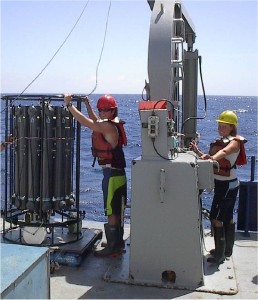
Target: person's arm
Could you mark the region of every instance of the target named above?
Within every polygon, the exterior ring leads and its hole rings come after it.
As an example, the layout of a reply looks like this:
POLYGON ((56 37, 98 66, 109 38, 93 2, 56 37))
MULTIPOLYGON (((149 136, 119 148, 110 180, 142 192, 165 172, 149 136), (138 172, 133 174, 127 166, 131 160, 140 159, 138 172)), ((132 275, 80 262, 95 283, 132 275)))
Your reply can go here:
POLYGON ((5 146, 5 142, 2 142, 0 145, 0 152, 2 152, 4 150, 5 146))
POLYGON ((94 130, 94 125, 93 127, 94 122, 93 120, 87 117, 83 114, 73 105, 71 101, 72 101, 72 96, 70 95, 65 95, 64 100, 65 104, 67 108, 73 116, 80 124, 89 128, 93 130, 94 130))
POLYGON ((208 158, 218 161, 228 155, 234 153, 238 151, 240 146, 239 141, 233 140, 224 148, 220 150, 216 153, 208 158))
POLYGON ((200 150, 197 146, 197 145, 196 141, 192 140, 194 141, 191 141, 189 145, 190 145, 190 149, 194 152, 200 157, 204 155, 205 154, 201 151, 200 150))
POLYGON ((96 120, 91 120, 93 119, 87 117, 82 113, 72 104, 71 99, 72 101, 72 96, 70 95, 65 95, 64 100, 65 104, 70 112, 73 116, 80 124, 89 128, 94 131, 102 133, 108 142, 110 142, 113 147, 114 143, 115 141, 116 143, 118 133, 117 132, 116 127, 108 122, 99 122, 96 120))
POLYGON ((98 116, 96 114, 93 110, 89 101, 89 99, 87 96, 83 98, 83 103, 84 101, 89 117, 89 118, 95 121, 98 120, 98 116))
POLYGON ((1 143, 0 146, 0 152, 4 150, 6 146, 7 146, 13 142, 13 139, 12 134, 10 134, 7 139, 7 140, 1 143))

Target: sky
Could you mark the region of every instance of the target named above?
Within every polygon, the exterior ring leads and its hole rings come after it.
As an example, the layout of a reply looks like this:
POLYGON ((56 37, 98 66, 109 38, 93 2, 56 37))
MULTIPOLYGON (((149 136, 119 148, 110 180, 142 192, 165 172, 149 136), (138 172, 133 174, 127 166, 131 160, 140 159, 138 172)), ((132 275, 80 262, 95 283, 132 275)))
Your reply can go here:
MULTIPOLYGON (((105 93, 118 94, 141 94, 146 80, 148 81, 148 46, 151 11, 146 0, 112 0, 108 19, 106 37, 104 42, 104 36, 109 8, 110 0, 100 1, 96 0, 82 1, 77 0, 69 1, 53 0, 37 1, 23 1, 1 0, 1 93, 21 93, 25 88, 27 93, 71 93, 88 94, 92 92, 99 94, 105 93), (68 39, 64 42, 85 7, 84 12, 68 39), (61 49, 54 55, 63 43, 61 49)), ((202 71, 206 95, 220 95, 257 96, 258 88, 258 70, 257 55, 258 51, 257 30, 257 1, 241 0, 207 1, 197 0, 186 0, 182 2, 194 24, 197 38, 194 47, 202 58, 202 71)), ((200 79, 198 85, 198 94, 202 94, 200 79)))

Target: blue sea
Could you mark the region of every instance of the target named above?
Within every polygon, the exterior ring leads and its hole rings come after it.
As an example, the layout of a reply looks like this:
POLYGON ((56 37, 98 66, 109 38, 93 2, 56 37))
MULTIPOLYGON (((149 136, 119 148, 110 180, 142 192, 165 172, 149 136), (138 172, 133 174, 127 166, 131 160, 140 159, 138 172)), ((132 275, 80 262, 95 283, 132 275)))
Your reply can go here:
MULTIPOLYGON (((257 97, 229 96, 207 96, 207 115, 205 119, 197 120, 197 129, 200 135, 200 139, 199 146, 202 151, 208 151, 209 145, 214 139, 218 137, 216 119, 221 112, 228 109, 233 111, 237 114, 239 122, 238 129, 238 133, 246 138, 248 142, 246 145, 246 151, 248 159, 248 164, 238 169, 238 173, 240 181, 249 181, 251 176, 250 159, 252 155, 256 157, 255 181, 257 181, 257 102, 257 97)), ((97 163, 92 167, 93 160, 91 154, 91 132, 88 128, 82 127, 81 140, 80 199, 80 209, 85 211, 87 219, 101 221, 106 221, 104 214, 101 186, 102 172, 97 163)), ((125 127, 129 144, 124 148, 127 164, 126 171, 128 182, 128 203, 130 206, 131 194, 131 161, 141 155, 141 144, 140 121, 138 110, 138 104, 142 99, 141 95, 118 94, 114 96, 118 104, 119 110, 119 117, 126 122, 125 127)), ((209 209, 210 207, 213 194, 211 192, 202 194, 203 207, 209 209)), ((3 196, 4 178, 5 171, 4 168, 4 151, 1 155, 1 194, 3 196)), ((204 97, 198 96, 198 117, 204 116, 204 97)), ((4 140, 4 104, 1 102, 1 140, 4 140)), ((92 95, 89 100, 94 108, 100 95, 92 95)), ((126 209, 126 222, 130 222, 130 209, 126 209)), ((1 209, 5 200, 1 197, 1 209)), ((86 114, 86 110, 83 104, 82 112, 86 114)), ((20 105, 19 100, 16 100, 15 105, 20 105)))

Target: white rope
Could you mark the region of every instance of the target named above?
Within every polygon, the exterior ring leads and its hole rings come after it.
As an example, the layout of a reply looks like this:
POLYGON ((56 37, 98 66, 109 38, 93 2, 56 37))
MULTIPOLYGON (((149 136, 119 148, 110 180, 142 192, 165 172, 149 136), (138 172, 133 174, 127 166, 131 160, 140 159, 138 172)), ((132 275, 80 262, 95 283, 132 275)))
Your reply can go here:
POLYGON ((111 0, 110 0, 109 5, 107 16, 105 28, 105 31, 103 41, 102 47, 98 63, 96 69, 96 76, 95 87, 93 89, 88 95, 89 96, 96 90, 98 83, 98 72, 99 66, 101 61, 104 48, 105 44, 105 43, 107 32, 109 17, 111 6, 111 0))
MULTIPOLYGON (((23 95, 26 90, 35 82, 50 64, 59 52, 66 42, 74 30, 82 16, 89 2, 89 0, 88 0, 83 8, 83 9, 77 20, 70 31, 65 39, 51 58, 48 62, 35 78, 27 85, 24 89, 15 99, 11 101, 10 106, 16 100, 23 95)), ((96 89, 98 85, 98 71, 102 57, 104 49, 107 33, 109 18, 110 11, 111 7, 111 3, 112 1, 110 0, 108 9, 106 22, 104 36, 101 50, 99 59, 96 68, 96 78, 95 85, 93 89, 88 95, 91 95, 96 89)), ((7 107, 0 112, 2 113, 7 107)))
POLYGON ((36 81, 45 70, 48 67, 55 57, 59 52, 66 42, 74 30, 81 18, 89 2, 89 0, 88 0, 83 8, 83 9, 81 13, 70 31, 66 37, 57 50, 48 62, 35 78, 28 84, 25 88, 13 101, 17 100, 21 95, 23 95, 26 90, 36 81))

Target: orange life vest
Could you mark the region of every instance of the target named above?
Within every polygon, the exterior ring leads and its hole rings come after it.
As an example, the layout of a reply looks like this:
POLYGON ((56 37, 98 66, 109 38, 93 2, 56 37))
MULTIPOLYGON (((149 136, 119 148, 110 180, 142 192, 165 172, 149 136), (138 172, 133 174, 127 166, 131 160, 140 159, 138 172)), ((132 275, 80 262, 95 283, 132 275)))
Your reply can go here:
MULTIPOLYGON (((113 149, 110 144, 106 141, 104 137, 101 133, 93 131, 92 136, 92 154, 95 159, 97 158, 98 160, 99 165, 106 165, 110 163, 111 167, 122 169, 120 168, 125 168, 126 164, 122 147, 127 145, 127 140, 125 131, 123 126, 124 122, 120 120, 119 119, 119 123, 114 122, 110 120, 107 120, 107 122, 110 122, 115 125, 118 131, 118 142, 117 146, 113 149)), ((93 165, 94 167, 94 162, 93 165)))
POLYGON ((216 154, 218 151, 226 147, 232 140, 236 140, 240 142, 240 151, 238 156, 234 164, 232 166, 229 160, 225 158, 223 158, 218 161, 219 165, 219 170, 215 164, 213 168, 214 174, 215 174, 228 177, 230 176, 230 170, 237 167, 235 166, 238 165, 243 165, 247 163, 246 154, 245 150, 244 145, 247 141, 246 139, 238 135, 235 137, 229 137, 225 142, 223 139, 219 139, 215 140, 215 142, 210 144, 210 147, 209 154, 212 155, 216 154))

